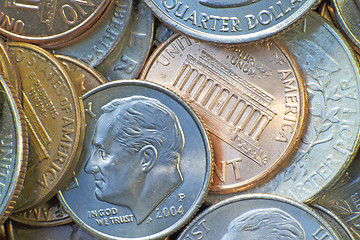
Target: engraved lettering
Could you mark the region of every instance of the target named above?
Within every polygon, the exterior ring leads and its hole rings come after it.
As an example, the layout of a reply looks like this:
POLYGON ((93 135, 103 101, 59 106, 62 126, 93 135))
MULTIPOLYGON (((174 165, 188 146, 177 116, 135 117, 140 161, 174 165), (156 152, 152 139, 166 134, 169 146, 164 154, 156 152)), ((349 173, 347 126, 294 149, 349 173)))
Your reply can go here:
POLYGON ((16 34, 21 34, 25 25, 25 23, 21 20, 15 20, 14 18, 10 18, 9 16, 2 12, 0 12, 0 26, 5 29, 11 32, 18 33, 16 34))
POLYGON ((320 227, 316 232, 312 234, 313 239, 320 240, 331 240, 333 239, 329 233, 322 227, 320 227))

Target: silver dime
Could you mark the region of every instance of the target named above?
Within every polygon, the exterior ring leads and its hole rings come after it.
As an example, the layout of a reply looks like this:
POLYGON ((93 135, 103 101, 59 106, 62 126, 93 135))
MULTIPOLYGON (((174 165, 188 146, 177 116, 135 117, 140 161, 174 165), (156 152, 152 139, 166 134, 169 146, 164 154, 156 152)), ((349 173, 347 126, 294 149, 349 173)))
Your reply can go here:
POLYGON ((83 99, 86 113, 86 124, 85 143, 76 172, 76 181, 60 193, 61 201, 73 220, 97 237, 109 239, 155 239, 166 236, 175 231, 190 220, 202 202, 210 183, 212 162, 210 148, 204 128, 195 114, 186 103, 173 93, 159 86, 141 81, 129 80, 127 81, 116 81, 100 86, 84 95, 83 99))
POLYGON ((216 239, 227 240, 249 239, 253 240, 274 239, 280 240, 291 239, 295 240, 316 239, 332 240, 341 239, 326 221, 325 221, 310 208, 307 206, 289 199, 274 195, 262 194, 250 194, 228 199, 217 204, 204 211, 191 222, 182 233, 177 240, 192 240, 197 239, 210 240, 216 239))
POLYGON ((176 30, 195 38, 216 43, 241 43, 254 41, 271 36, 285 29, 294 23, 311 9, 318 0, 281 0, 277 1, 263 0, 170 0, 145 0, 144 2, 148 5, 156 16, 176 30))

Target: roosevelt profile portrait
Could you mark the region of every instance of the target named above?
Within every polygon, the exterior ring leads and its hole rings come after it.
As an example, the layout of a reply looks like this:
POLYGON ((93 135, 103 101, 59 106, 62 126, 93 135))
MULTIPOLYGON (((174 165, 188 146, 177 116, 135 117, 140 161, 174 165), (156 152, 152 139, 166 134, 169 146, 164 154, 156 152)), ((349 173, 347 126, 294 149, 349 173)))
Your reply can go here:
POLYGON ((233 220, 229 225, 226 233, 221 240, 263 240, 267 239, 286 240, 306 240, 306 236, 304 230, 298 221, 287 213, 279 209, 275 208, 268 208, 266 209, 257 209, 246 212, 233 220))
POLYGON ((253 4, 253 3, 263 1, 261 0, 199 0, 199 3, 205 6, 215 8, 228 8, 239 7, 248 5, 253 4))
POLYGON ((93 175, 95 182, 95 195, 98 200, 129 208, 135 217, 138 224, 142 223, 160 203, 170 195, 182 182, 183 178, 179 168, 180 158, 185 142, 183 132, 177 116, 166 106, 156 99, 139 96, 130 97, 113 100, 100 108, 102 112, 96 124, 92 140, 92 152, 85 166, 85 172, 93 175))

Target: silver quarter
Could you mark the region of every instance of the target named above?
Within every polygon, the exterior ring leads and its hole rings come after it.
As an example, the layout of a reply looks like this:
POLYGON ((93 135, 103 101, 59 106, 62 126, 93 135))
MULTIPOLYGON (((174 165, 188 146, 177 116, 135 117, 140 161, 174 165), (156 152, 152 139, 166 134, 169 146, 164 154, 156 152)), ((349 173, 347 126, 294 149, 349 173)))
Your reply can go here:
POLYGON ((180 1, 176 0, 145 0, 144 2, 148 5, 155 15, 173 28, 187 35, 201 40, 219 43, 242 43, 254 41, 271 36, 285 29, 294 23, 311 9, 318 0, 282 0, 278 1, 260 0, 187 0, 180 1))
POLYGON ((73 220, 97 237, 109 239, 155 239, 164 237, 175 231, 188 222, 202 203, 210 183, 212 162, 210 148, 204 128, 195 114, 186 103, 173 93, 159 86, 141 81, 131 80, 129 81, 116 81, 98 87, 83 96, 84 105, 86 109, 86 128, 84 148, 76 172, 76 181, 60 193, 61 201, 73 220))

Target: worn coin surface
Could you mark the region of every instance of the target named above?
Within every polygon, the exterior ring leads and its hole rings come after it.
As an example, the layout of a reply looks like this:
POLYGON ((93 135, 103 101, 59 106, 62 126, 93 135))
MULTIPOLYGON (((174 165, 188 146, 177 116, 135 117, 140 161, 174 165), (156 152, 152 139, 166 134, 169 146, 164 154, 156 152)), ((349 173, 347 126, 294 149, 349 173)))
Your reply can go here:
POLYGON ((73 44, 55 50, 56 54, 66 55, 81 61, 93 67, 101 63, 114 49, 115 45, 123 38, 127 28, 133 7, 133 0, 117 0, 110 5, 111 9, 104 17, 102 21, 90 34, 73 44))
POLYGON ((10 42, 8 43, 9 49, 19 69, 22 83, 23 102, 23 106, 28 127, 30 143, 28 165, 23 189, 16 203, 15 210, 20 211, 34 207, 39 204, 44 203, 56 194, 57 192, 70 177, 82 147, 84 132, 84 112, 83 107, 76 93, 69 77, 61 62, 55 57, 44 50, 31 44, 10 42))
POLYGON ((157 239, 168 235, 178 229, 190 220, 201 204, 209 186, 212 166, 211 153, 205 130, 195 114, 186 103, 173 93, 155 84, 133 80, 124 80, 112 82, 98 87, 83 96, 86 115, 85 143, 76 172, 75 179, 69 187, 60 192, 61 202, 75 222, 96 236, 108 239, 157 239))
POLYGON ((104 61, 95 68, 104 76, 107 81, 111 81, 123 79, 137 79, 151 48, 151 44, 153 39, 154 23, 154 18, 150 10, 146 7, 142 1, 135 0, 134 3, 135 4, 133 13, 130 21, 131 23, 124 37, 116 46, 116 47, 104 61))
POLYGON ((314 210, 305 205, 289 199, 274 195, 263 194, 255 194, 253 195, 244 195, 228 199, 212 206, 203 212, 192 221, 178 238, 180 240, 196 239, 200 236, 205 240, 221 239, 222 240, 245 239, 297 239, 301 240, 308 239, 318 239, 339 240, 341 239, 327 222, 322 219, 314 210))
POLYGON ((336 20, 340 27, 349 39, 355 46, 356 51, 360 53, 360 29, 359 27, 360 21, 359 17, 360 13, 359 0, 332 0, 332 6, 335 14, 336 20))
POLYGON ((28 141, 26 129, 26 125, 20 102, 12 89, 10 88, 9 83, 0 76, 0 155, 0 169, 1 173, 0 182, 0 225, 4 222, 14 207, 17 198, 22 187, 25 173, 28 144, 28 141))
MULTIPOLYGON (((353 51, 346 41, 334 26, 316 13, 310 13, 303 22, 277 39, 292 52, 294 59, 298 65, 302 74, 305 78, 310 104, 308 119, 308 125, 302 138, 300 148, 292 159, 293 163, 267 182, 256 188, 249 189, 250 192, 272 193, 292 198, 301 202, 313 200, 330 187, 344 172, 355 155, 359 143, 360 117, 360 88, 359 84, 360 76, 358 63, 353 51)), ((212 196, 206 199, 211 202, 220 201, 219 196, 212 196)), ((221 196, 222 199, 230 196, 221 196)))
POLYGON ((68 39, 76 37, 89 28, 102 14, 112 0, 81 0, 69 1, 65 0, 53 1, 42 1, 32 0, 28 1, 14 0, 3 0, 0 2, 1 16, 0 34, 17 41, 23 41, 40 44, 45 44, 51 42, 61 42, 68 41, 68 39))
POLYGON ((156 16, 176 30, 194 38, 217 43, 241 43, 254 41, 271 36, 285 29, 294 23, 311 9, 318 1, 316 0, 283 0, 277 1, 259 0, 255 1, 251 0, 185 0, 181 1, 173 0, 145 0, 144 2, 148 5, 156 16))
POLYGON ((302 77, 298 74, 296 65, 291 61, 288 54, 273 42, 255 44, 246 46, 229 47, 217 46, 191 39, 185 36, 178 35, 172 37, 156 50, 148 61, 144 70, 141 75, 142 79, 160 84, 174 91, 187 100, 190 104, 201 116, 209 133, 214 148, 215 170, 214 180, 211 186, 211 191, 221 193, 239 191, 258 184, 281 169, 295 150, 305 124, 306 100, 302 77))
POLYGON ((102 75, 94 69, 83 63, 78 60, 62 55, 54 55, 60 60, 61 60, 71 79, 76 91, 78 96, 81 96, 92 89, 102 84, 106 83, 106 82, 102 75))
POLYGON ((353 237, 351 232, 344 222, 333 212, 330 210, 322 206, 317 204, 314 204, 310 206, 317 211, 316 212, 328 222, 333 228, 341 238, 343 240, 352 240, 357 239, 353 237))
POLYGON ((72 222, 72 220, 69 216, 64 210, 57 197, 57 195, 47 202, 37 207, 26 211, 15 213, 9 216, 13 220, 20 223, 24 224, 28 226, 42 227, 46 227, 62 225, 72 222))

